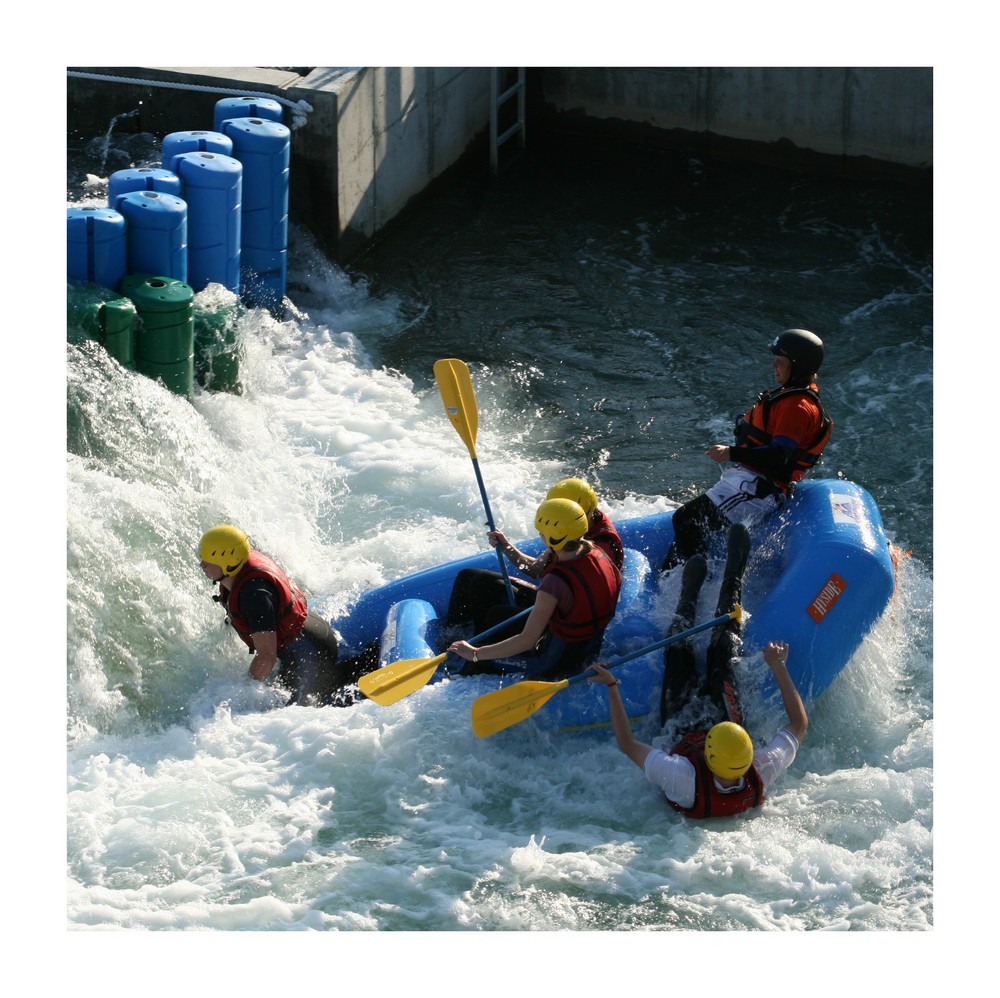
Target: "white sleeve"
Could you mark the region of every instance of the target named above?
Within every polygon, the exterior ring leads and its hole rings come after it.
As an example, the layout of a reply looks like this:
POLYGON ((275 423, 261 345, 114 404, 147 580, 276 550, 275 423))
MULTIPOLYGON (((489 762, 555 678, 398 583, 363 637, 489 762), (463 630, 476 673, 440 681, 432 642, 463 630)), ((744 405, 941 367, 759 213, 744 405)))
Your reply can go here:
POLYGON ((642 770, 648 781, 661 790, 667 798, 682 807, 690 807, 694 804, 696 787, 696 774, 693 764, 684 757, 665 753, 659 749, 654 749, 647 754, 642 770))
POLYGON ((764 788, 768 787, 780 773, 789 767, 794 760, 798 749, 798 740, 786 729, 781 729, 766 747, 758 750, 754 753, 754 765, 762 780, 764 788))

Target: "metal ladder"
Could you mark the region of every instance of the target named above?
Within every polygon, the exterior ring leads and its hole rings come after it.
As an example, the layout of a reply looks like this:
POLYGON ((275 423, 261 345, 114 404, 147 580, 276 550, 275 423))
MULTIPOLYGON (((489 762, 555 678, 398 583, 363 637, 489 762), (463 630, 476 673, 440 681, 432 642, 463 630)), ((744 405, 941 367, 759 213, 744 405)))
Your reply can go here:
POLYGON ((525 148, 525 67, 517 68, 512 71, 516 73, 516 81, 501 92, 500 89, 506 68, 492 67, 491 72, 490 158, 491 174, 496 175, 499 170, 499 152, 501 145, 517 135, 520 149, 525 148), (517 97, 516 120, 500 134, 501 108, 513 97, 517 97))

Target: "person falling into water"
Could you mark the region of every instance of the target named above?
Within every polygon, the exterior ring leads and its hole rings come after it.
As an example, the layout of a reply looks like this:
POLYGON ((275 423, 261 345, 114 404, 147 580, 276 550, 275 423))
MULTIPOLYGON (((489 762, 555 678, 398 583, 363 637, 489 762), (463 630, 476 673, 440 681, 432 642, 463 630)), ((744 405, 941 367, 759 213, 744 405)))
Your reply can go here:
MULTIPOLYGON (((770 641, 762 653, 778 684, 788 721, 766 747, 756 750, 742 722, 742 712, 734 684, 733 665, 740 648, 739 623, 733 619, 714 631, 708 650, 706 681, 699 692, 694 653, 689 639, 666 647, 661 702, 661 725, 685 708, 694 695, 707 696, 710 705, 706 723, 704 717, 668 753, 635 739, 616 679, 604 663, 594 663, 592 680, 608 688, 610 717, 619 749, 642 769, 648 781, 658 788, 676 811, 693 818, 732 816, 760 805, 772 781, 792 763, 808 727, 808 714, 787 669, 788 645, 770 641)), ((730 527, 726 566, 715 615, 728 614, 740 601, 743 574, 750 548, 749 533, 742 523, 730 527)), ((693 625, 698 594, 706 576, 705 555, 695 554, 685 563, 682 590, 669 634, 678 634, 693 625)))
POLYGON ((232 524, 212 527, 203 535, 197 550, 201 569, 210 581, 219 585, 214 599, 226 609, 226 619, 253 655, 247 675, 252 679, 263 683, 279 665, 277 678, 291 693, 291 703, 316 706, 332 702, 339 691, 356 680, 360 664, 357 660, 338 661, 338 642, 328 623, 308 608, 305 597, 273 560, 252 548, 246 534, 232 524))

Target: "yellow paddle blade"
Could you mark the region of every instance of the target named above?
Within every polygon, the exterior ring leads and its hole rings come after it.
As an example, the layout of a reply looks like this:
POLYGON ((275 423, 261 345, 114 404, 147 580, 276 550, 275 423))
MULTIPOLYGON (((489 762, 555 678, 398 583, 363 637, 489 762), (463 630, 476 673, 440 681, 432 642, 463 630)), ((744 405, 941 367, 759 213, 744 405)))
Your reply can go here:
POLYGON ((446 414, 466 445, 472 458, 476 458, 475 446, 478 427, 478 409, 469 369, 463 361, 456 359, 441 359, 434 363, 434 373, 444 404, 446 414))
POLYGON ((555 694, 569 685, 569 679, 556 682, 526 681, 481 696, 474 701, 471 712, 473 730, 477 736, 483 738, 505 729, 525 719, 539 709, 555 694))
POLYGON ((432 658, 401 660, 359 677, 358 686, 364 695, 380 705, 390 705, 407 696, 428 683, 436 669, 447 658, 445 653, 432 658))

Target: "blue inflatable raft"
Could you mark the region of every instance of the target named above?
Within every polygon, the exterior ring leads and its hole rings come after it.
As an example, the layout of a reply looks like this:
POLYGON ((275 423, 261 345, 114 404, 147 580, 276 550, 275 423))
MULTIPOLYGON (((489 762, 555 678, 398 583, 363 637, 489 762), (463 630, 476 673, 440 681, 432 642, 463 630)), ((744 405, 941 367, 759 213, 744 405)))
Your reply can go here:
MULTIPOLYGON (((842 670, 890 602, 895 586, 895 564, 876 503, 862 487, 848 481, 819 479, 802 482, 784 509, 755 531, 745 574, 742 599, 744 656, 758 656, 759 694, 764 701, 778 693, 759 652, 769 640, 789 643, 788 669, 807 703, 819 696, 842 670)), ((455 577, 463 568, 497 569, 496 551, 490 550, 412 574, 362 594, 348 612, 330 622, 340 636, 343 654, 357 654, 373 642, 381 644, 380 666, 405 660, 436 657, 446 649, 443 626, 455 577)), ((665 638, 678 597, 680 569, 664 574, 658 570, 673 539, 672 511, 615 521, 626 550, 623 587, 616 616, 606 631, 601 658, 615 659, 665 638)), ((587 681, 569 685, 531 716, 540 726, 577 728, 608 723, 606 697, 587 681)), ((624 662, 615 669, 629 714, 636 718, 658 710, 663 670, 662 649, 624 662)), ((446 661, 433 675, 432 682, 451 678, 469 705, 478 694, 515 681, 519 677, 456 677, 446 661)), ((699 601, 697 622, 714 617, 725 552, 718 550, 699 601)), ((541 541, 518 544, 528 555, 541 552, 541 541)), ((696 650, 708 642, 710 631, 694 638, 696 650)))

